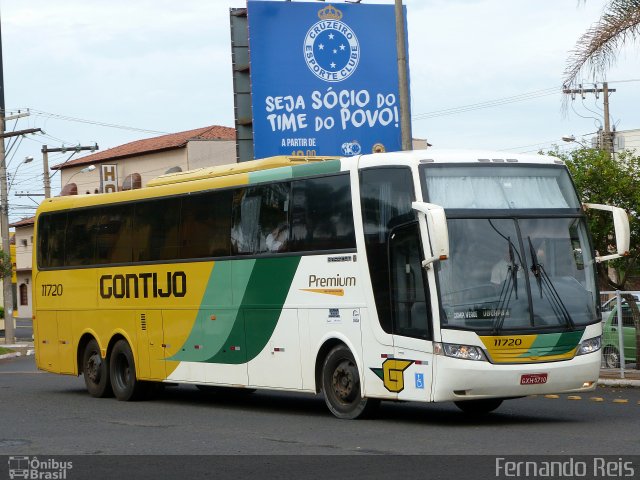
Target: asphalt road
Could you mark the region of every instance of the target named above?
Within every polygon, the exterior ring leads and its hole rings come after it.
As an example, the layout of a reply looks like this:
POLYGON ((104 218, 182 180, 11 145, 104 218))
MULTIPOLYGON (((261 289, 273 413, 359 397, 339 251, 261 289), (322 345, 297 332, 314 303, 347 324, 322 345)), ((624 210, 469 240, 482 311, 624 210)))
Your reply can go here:
MULTIPOLYGON (((16 341, 32 341, 33 335, 33 326, 31 318, 16 318, 14 321, 15 330, 14 331, 16 341)), ((0 333, 0 338, 4 338, 4 329, 0 333)))
POLYGON ((322 455, 370 453, 374 454, 543 455, 630 455, 640 453, 640 389, 630 388, 622 389, 602 388, 577 400, 563 394, 560 398, 533 397, 507 401, 493 414, 474 420, 465 416, 452 404, 383 403, 377 418, 371 420, 349 421, 335 419, 328 411, 321 396, 273 392, 259 392, 242 397, 204 394, 191 386, 169 387, 156 400, 126 403, 111 399, 94 399, 87 394, 81 377, 60 376, 36 371, 33 356, 0 361, 0 455, 136 454, 177 455, 193 454, 322 455))

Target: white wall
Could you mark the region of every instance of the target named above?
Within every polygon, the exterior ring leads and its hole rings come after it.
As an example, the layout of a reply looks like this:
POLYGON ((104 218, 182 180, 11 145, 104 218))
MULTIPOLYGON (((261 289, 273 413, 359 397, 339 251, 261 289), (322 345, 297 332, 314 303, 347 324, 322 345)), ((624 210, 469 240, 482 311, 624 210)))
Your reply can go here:
POLYGON ((61 171, 61 190, 67 183, 75 183, 78 188, 78 194, 93 194, 100 186, 100 164, 117 164, 118 176, 118 185, 121 186, 125 178, 132 173, 139 173, 142 178, 142 186, 152 179, 164 174, 169 168, 179 167, 184 171, 205 167, 231 163, 235 163, 235 141, 194 140, 189 142, 186 147, 113 160, 108 160, 95 164, 96 169, 90 172, 81 172, 87 165, 66 168, 61 171))

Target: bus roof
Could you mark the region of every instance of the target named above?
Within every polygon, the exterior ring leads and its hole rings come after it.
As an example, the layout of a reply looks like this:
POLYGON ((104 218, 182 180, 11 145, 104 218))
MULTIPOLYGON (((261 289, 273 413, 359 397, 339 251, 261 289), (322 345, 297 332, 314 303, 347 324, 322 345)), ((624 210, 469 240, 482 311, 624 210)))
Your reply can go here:
POLYGON ((231 164, 207 167, 189 171, 166 174, 149 181, 146 186, 149 187, 179 183, 225 176, 259 171, 282 167, 299 165, 314 162, 318 162, 337 159, 340 157, 332 157, 328 156, 318 157, 294 156, 274 156, 268 158, 231 164))
POLYGON ((321 173, 333 173, 342 169, 349 165, 355 165, 359 168, 382 166, 440 163, 456 164, 469 163, 494 164, 565 164, 556 157, 546 155, 516 154, 492 151, 470 150, 450 150, 430 148, 426 150, 378 153, 346 158, 334 157, 275 156, 263 159, 232 164, 201 168, 196 170, 166 174, 149 181, 144 188, 114 193, 91 195, 77 195, 49 198, 42 202, 38 209, 37 214, 47 211, 129 201, 147 197, 157 197, 225 187, 247 185, 264 181, 286 179, 298 175, 315 175, 321 173))
POLYGON ((565 164, 562 160, 554 156, 535 154, 519 154, 501 151, 478 150, 448 149, 428 148, 430 149, 398 152, 389 152, 382 154, 371 154, 360 156, 359 167, 378 165, 382 163, 406 163, 410 164, 421 163, 497 163, 515 164, 519 163, 532 164, 565 164))

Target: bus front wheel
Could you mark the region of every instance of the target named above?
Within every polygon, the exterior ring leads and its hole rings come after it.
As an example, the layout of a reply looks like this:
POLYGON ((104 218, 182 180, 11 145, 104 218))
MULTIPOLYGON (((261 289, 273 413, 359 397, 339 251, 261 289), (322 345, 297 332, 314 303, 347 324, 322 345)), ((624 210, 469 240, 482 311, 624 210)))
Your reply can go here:
POLYGON ((127 340, 118 340, 112 350, 109 363, 111 384, 115 397, 119 400, 124 401, 137 400, 141 398, 145 395, 147 385, 137 379, 133 354, 127 340))
POLYGON ((83 352, 82 363, 83 375, 86 387, 90 395, 97 398, 101 398, 111 396, 112 392, 109 375, 108 359, 102 359, 99 346, 96 340, 92 339, 86 345, 83 352))
POLYGON ((322 387, 328 409, 337 417, 343 419, 353 419, 360 418, 372 413, 379 404, 379 400, 361 397, 361 384, 358 369, 351 351, 344 345, 339 345, 332 349, 325 359, 322 371, 322 387))

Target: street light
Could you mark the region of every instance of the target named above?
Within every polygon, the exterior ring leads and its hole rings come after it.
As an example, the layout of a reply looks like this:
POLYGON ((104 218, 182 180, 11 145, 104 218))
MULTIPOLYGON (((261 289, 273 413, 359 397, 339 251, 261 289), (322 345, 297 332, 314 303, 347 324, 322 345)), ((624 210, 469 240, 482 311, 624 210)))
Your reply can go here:
POLYGON ((72 174, 67 180, 63 186, 62 185, 61 195, 77 195, 77 186, 70 181, 77 175, 81 173, 87 173, 96 170, 96 166, 92 164, 85 167, 72 174), (72 185, 76 188, 71 188, 71 190, 66 190, 67 187, 72 185))
POLYGON ((26 156, 23 161, 19 163, 11 178, 10 185, 9 183, 8 191, 10 192, 18 172, 19 168, 24 164, 26 164, 32 162, 34 158, 31 156, 26 156))
POLYGON ((566 135, 561 137, 561 138, 564 142, 571 143, 575 143, 579 144, 582 148, 589 148, 582 142, 575 139, 577 138, 573 135, 566 135))

